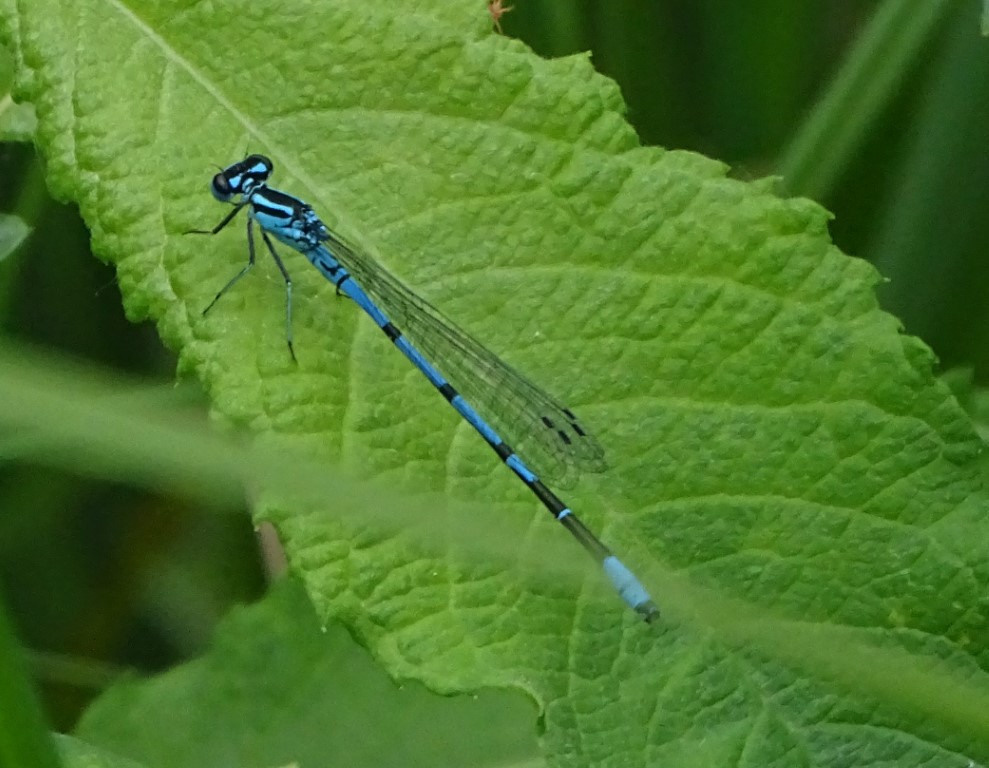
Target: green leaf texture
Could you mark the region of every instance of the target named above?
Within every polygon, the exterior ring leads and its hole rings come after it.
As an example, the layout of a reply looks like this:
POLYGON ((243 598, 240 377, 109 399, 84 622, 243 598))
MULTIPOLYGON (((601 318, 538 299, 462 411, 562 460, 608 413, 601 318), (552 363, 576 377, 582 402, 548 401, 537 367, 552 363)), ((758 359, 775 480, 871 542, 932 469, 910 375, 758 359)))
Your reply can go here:
POLYGON ((115 264, 131 318, 150 318, 212 395, 217 415, 263 434, 265 441, 400 489, 411 505, 432 494, 473 507, 474 540, 415 537, 419 515, 389 530, 332 514, 346 499, 327 498, 318 510, 261 488, 258 515, 274 521, 320 615, 345 621, 389 671, 449 693, 496 685, 527 690, 544 710, 544 753, 557 765, 964 765, 989 759, 985 714, 987 647, 986 499, 975 460, 982 444, 946 388, 934 379, 932 353, 877 308, 875 270, 830 245, 826 212, 809 200, 777 198, 770 183, 729 180, 725 166, 694 154, 639 147, 615 84, 596 74, 586 56, 543 61, 521 44, 492 34, 483 3, 73 0, 4 1, 4 31, 21 64, 17 92, 37 108, 37 139, 57 194, 78 202, 99 255, 115 264), (225 212, 206 190, 212 172, 247 152, 264 152, 274 160, 277 185, 299 196, 507 360, 572 405, 607 448, 610 470, 585 480, 564 498, 643 576, 665 613, 659 625, 644 626, 604 588, 600 574, 370 323, 297 255, 284 254, 295 283, 296 367, 285 349, 283 286, 267 259, 204 319, 200 311, 247 258, 243 230, 236 226, 211 240, 181 233, 215 224, 225 212), (916 672, 908 681, 885 669, 916 672))
POLYGON ((27 141, 32 140, 36 122, 33 110, 29 104, 16 104, 11 97, 11 86, 14 64, 10 51, 0 45, 0 141, 27 141))

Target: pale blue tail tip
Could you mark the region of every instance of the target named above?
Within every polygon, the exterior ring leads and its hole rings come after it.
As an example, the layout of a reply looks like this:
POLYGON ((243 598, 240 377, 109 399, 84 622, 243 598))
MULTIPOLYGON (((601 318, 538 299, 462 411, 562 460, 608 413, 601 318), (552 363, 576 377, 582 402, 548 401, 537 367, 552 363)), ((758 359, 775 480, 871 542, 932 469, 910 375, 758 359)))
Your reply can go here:
POLYGON ((659 618, 659 610, 651 597, 639 581, 627 567, 615 555, 610 555, 603 560, 603 567, 609 579, 623 600, 644 619, 648 624, 659 618))

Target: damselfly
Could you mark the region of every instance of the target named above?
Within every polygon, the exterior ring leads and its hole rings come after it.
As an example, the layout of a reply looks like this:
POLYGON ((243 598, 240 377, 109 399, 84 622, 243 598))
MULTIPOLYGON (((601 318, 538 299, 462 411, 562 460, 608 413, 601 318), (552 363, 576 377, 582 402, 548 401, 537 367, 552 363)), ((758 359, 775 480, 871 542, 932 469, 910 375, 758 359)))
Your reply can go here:
POLYGON ((580 520, 530 466, 543 469, 546 477, 555 476, 566 485, 579 468, 602 468, 604 455, 598 443, 582 426, 572 411, 506 364, 389 273, 364 250, 344 240, 325 226, 310 206, 295 197, 266 185, 274 166, 269 158, 254 154, 224 169, 212 178, 211 191, 216 200, 233 205, 232 209, 212 230, 191 230, 200 234, 218 234, 243 209, 247 209, 248 263, 227 282, 203 312, 204 316, 255 264, 254 223, 257 227, 286 285, 286 336, 291 356, 295 358, 292 336, 292 281, 269 236, 303 254, 339 291, 354 301, 485 441, 546 508, 600 564, 619 595, 648 623, 659 617, 658 608, 638 579, 580 520), (502 439, 498 431, 518 439, 518 452, 502 439))

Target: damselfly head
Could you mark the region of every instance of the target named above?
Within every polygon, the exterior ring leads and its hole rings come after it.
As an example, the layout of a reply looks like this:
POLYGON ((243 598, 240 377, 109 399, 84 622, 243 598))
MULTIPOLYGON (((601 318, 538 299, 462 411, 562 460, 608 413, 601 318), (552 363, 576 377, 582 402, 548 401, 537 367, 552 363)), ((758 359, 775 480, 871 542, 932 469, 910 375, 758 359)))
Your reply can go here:
POLYGON ((270 159, 262 155, 249 155, 243 160, 224 169, 213 177, 211 184, 211 191, 215 199, 224 202, 230 202, 236 195, 247 195, 254 189, 265 182, 273 171, 273 164, 270 159))
POLYGON ((216 174, 213 178, 210 186, 211 192, 215 199, 221 202, 229 202, 235 194, 226 175, 226 171, 221 171, 221 173, 216 174))

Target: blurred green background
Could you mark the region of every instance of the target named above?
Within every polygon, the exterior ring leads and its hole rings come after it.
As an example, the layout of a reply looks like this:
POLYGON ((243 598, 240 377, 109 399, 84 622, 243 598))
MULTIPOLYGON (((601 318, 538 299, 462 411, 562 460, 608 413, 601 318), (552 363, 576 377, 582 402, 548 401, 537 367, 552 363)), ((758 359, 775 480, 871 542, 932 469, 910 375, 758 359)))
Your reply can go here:
MULTIPOLYGON (((979 382, 989 378, 987 282, 989 175, 989 41, 981 37, 979 0, 888 2, 856 0, 513 0, 514 9, 501 18, 503 30, 549 58, 590 50, 597 69, 618 81, 628 104, 628 117, 645 143, 694 150, 726 162, 741 180, 787 173, 780 193, 809 195, 835 213, 832 235, 844 252, 872 261, 890 281, 880 289, 884 306, 933 348, 945 367, 971 366, 979 382), (836 77, 850 57, 860 63, 856 76, 836 77)), ((30 654, 54 728, 69 730, 85 705, 119 669, 161 670, 204 649, 217 619, 234 603, 254 600, 265 590, 262 563, 248 515, 209 515, 181 501, 17 461, 0 466, 0 580, 3 601, 30 654)), ((45 191, 43 165, 27 144, 0 144, 0 211, 21 215, 35 230, 23 247, 0 263, 0 310, 6 337, 161 384, 162 400, 205 414, 206 400, 191 381, 175 388, 175 355, 161 345, 152 326, 130 324, 124 317, 112 270, 90 255, 89 235, 75 208, 52 201, 45 191)))

